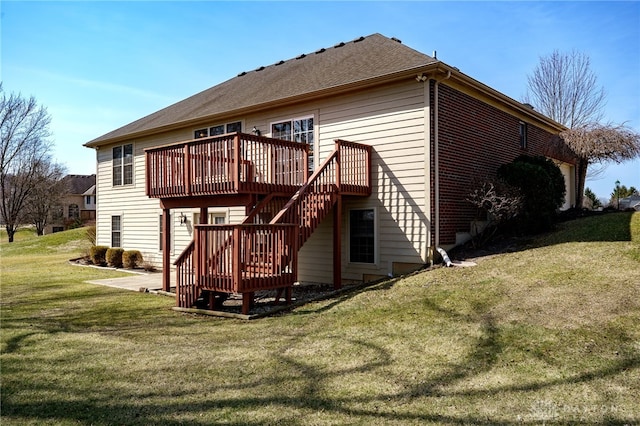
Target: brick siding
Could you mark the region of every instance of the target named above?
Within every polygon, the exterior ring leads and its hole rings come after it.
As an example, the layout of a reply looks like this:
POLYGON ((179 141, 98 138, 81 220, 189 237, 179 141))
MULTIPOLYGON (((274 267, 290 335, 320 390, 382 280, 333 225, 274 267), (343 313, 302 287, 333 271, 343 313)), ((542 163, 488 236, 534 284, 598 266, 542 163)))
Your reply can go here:
MULTIPOLYGON (((544 155, 549 151, 548 146, 553 135, 528 122, 527 149, 522 149, 520 145, 519 127, 520 119, 441 83, 438 88, 439 118, 438 124, 439 138, 440 214, 440 245, 455 244, 456 232, 469 232, 471 222, 476 216, 476 209, 464 199, 479 180, 488 177, 494 177, 499 166, 510 162, 521 154, 534 155, 544 155)), ((432 197, 436 196, 432 187, 432 197)))

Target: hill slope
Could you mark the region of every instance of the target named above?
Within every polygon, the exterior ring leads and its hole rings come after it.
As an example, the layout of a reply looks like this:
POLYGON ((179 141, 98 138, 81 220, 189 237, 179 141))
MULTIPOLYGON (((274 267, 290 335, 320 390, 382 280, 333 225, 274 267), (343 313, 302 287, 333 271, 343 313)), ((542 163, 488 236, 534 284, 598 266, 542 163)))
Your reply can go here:
POLYGON ((179 314, 171 310, 173 299, 89 285, 84 280, 113 276, 117 273, 70 266, 65 260, 73 256, 75 236, 60 245, 45 237, 1 246, 2 382, 2 425, 47 424, 237 424, 403 424, 638 424, 640 417, 637 401, 640 383, 640 214, 619 213, 564 223, 558 231, 535 240, 524 250, 479 259, 474 268, 442 268, 384 282, 355 293, 301 307, 286 315, 247 322, 179 314))

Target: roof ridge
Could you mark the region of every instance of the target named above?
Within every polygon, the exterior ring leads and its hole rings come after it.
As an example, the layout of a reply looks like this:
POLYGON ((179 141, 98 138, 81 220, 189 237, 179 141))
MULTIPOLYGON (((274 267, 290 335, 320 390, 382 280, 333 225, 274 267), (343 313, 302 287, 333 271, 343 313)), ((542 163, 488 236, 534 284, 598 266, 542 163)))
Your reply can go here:
POLYGON ((367 39, 375 36, 379 36, 389 40, 392 40, 402 44, 401 40, 394 37, 389 38, 379 33, 374 33, 367 36, 361 36, 346 42, 343 41, 329 47, 323 47, 312 52, 308 53, 302 53, 292 58, 285 60, 281 60, 273 64, 260 66, 254 70, 248 71, 243 71, 238 74, 237 73, 237 77, 241 77, 253 72, 263 71, 264 69, 284 64, 289 63, 296 60, 300 60, 315 54, 315 55, 323 53, 331 49, 335 49, 343 47, 349 44, 353 44, 358 43, 367 39))

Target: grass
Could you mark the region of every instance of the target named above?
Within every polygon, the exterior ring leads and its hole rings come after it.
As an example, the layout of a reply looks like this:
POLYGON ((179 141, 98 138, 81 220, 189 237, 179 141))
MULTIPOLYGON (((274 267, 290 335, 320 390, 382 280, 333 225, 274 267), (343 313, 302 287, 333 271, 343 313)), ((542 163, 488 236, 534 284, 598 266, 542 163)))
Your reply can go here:
POLYGON ((500 425, 523 424, 640 424, 640 227, 640 214, 620 213, 563 223, 558 231, 535 239, 525 250, 480 259, 474 268, 442 268, 384 282, 339 298, 306 305, 285 315, 248 322, 182 314, 172 311, 173 299, 87 284, 85 280, 118 276, 117 272, 75 267, 65 261, 82 251, 81 229, 38 238, 26 236, 11 244, 1 243, 1 421, 3 425, 156 424, 178 425, 347 424, 469 424, 500 425))

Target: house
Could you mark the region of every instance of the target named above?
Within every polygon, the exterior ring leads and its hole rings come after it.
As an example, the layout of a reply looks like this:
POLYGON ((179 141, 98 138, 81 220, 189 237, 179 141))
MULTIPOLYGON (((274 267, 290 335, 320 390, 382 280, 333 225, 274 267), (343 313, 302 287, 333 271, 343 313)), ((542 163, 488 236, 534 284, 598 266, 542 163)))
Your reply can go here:
POLYGON ((165 290, 171 285, 170 265, 175 263, 178 305, 187 307, 203 292, 215 293, 237 291, 240 285, 248 307, 254 290, 264 288, 290 288, 292 281, 333 283, 338 287, 343 280, 366 281, 410 271, 429 263, 437 247, 450 248, 468 239, 475 210, 465 199, 477 179, 494 175, 498 167, 522 154, 549 156, 561 167, 567 186, 566 208, 575 204, 575 159, 562 150, 550 150, 550 139, 564 129, 560 124, 472 78, 455 68, 405 45, 396 39, 373 34, 246 72, 86 143, 97 154, 97 244, 140 250, 146 258, 162 264, 165 290))
POLYGON ((629 210, 634 209, 632 210, 640 211, 640 195, 632 195, 627 197, 620 199, 618 203, 618 210, 629 210))
POLYGON ((96 217, 96 174, 90 175, 66 175, 63 179, 63 184, 66 190, 59 204, 52 207, 48 224, 43 231, 46 234, 63 231, 73 225, 95 221, 96 217))

